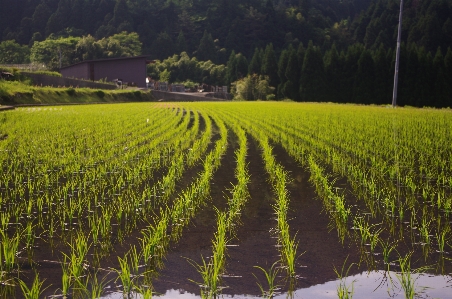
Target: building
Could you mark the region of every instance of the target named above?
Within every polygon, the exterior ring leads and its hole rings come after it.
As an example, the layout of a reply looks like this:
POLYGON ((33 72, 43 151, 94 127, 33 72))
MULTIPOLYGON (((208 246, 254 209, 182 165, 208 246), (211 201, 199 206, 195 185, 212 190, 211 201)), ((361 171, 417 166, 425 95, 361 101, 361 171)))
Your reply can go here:
POLYGON ((62 76, 66 78, 74 78, 94 81, 105 80, 106 82, 115 80, 116 79, 121 79, 124 83, 134 83, 138 87, 146 88, 146 65, 153 62, 146 59, 149 56, 136 56, 132 57, 123 57, 106 59, 102 59, 85 61, 59 69, 62 76))

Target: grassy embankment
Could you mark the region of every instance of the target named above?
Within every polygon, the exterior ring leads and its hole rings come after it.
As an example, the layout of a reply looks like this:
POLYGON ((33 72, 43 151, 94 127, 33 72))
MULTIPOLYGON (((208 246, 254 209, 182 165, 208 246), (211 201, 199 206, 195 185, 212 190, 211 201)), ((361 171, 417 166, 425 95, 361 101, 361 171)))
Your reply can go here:
POLYGON ((13 106, 17 105, 38 104, 58 104, 79 103, 81 104, 94 103, 150 101, 155 100, 150 93, 134 89, 114 90, 105 90, 85 88, 61 87, 47 87, 33 86, 32 80, 16 70, 5 70, 14 74, 14 80, 0 80, 0 105, 13 106))

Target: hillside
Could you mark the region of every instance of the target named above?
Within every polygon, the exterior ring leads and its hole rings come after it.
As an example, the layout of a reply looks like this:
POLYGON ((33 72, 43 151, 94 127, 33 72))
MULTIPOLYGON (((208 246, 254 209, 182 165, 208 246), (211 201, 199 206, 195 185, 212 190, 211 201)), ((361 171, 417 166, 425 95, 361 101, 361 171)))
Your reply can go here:
MULTIPOLYGON (((154 66, 148 73, 158 77, 166 69, 172 69, 171 74, 165 74, 171 81, 192 80, 229 85, 239 79, 254 74, 268 76, 276 98, 289 98, 297 100, 379 103, 388 103, 391 92, 392 68, 397 31, 399 4, 397 0, 197 0, 0 0, 0 35, 0 63, 20 63, 30 61, 47 65, 51 69, 57 69, 60 61, 65 65, 88 59, 146 54, 161 61, 175 54, 185 53, 164 65, 154 66), (195 64, 210 60, 212 63, 187 72, 172 64, 182 57, 196 59, 195 64), (311 41, 311 49, 318 51, 314 68, 309 74, 309 62, 303 72, 306 51, 311 41), (272 50, 264 64, 261 56, 270 45, 272 50), (324 67, 320 70, 314 70, 321 62, 324 67), (298 51, 296 62, 293 54, 298 51), (325 92, 325 86, 332 87, 325 92)), ((407 91, 401 94, 401 103, 418 106, 450 107, 452 92, 446 83, 452 81, 452 61, 448 50, 452 45, 452 0, 405 0, 402 37, 404 42, 401 66, 401 88, 407 91), (410 87, 418 85, 421 79, 421 92, 410 87)))

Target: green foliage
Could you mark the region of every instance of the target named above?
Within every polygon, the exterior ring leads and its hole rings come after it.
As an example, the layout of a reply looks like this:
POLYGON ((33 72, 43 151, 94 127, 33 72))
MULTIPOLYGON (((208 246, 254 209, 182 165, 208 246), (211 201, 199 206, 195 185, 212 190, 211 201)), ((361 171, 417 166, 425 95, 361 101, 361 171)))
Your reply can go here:
POLYGON ((163 70, 160 74, 159 80, 162 82, 169 82, 170 80, 171 73, 168 69, 164 69, 166 70, 163 70))
POLYGON ((226 74, 226 67, 223 65, 217 65, 210 61, 198 61, 195 56, 191 58, 186 52, 183 52, 179 55, 174 55, 162 61, 158 61, 148 66, 148 71, 147 69, 148 76, 158 80, 172 83, 177 82, 184 82, 186 81, 197 82, 197 84, 203 83, 221 86, 226 84, 225 80, 226 74))
POLYGON ((300 85, 300 95, 302 101, 325 101, 325 93, 326 87, 324 73, 323 60, 322 55, 319 48, 313 45, 311 40, 308 45, 304 59, 303 66, 301 70, 300 85))
POLYGON ((260 74, 261 70, 261 66, 263 57, 263 49, 260 49, 256 48, 251 60, 249 64, 248 74, 260 74))
POLYGON ((270 44, 266 46, 262 62, 261 74, 269 77, 269 85, 276 88, 279 84, 278 75, 277 70, 278 72, 278 66, 276 56, 273 48, 273 44, 270 44))
POLYGON ((122 32, 96 41, 91 35, 80 37, 74 37, 60 38, 56 39, 52 36, 41 42, 35 42, 31 49, 31 54, 30 58, 33 63, 44 64, 51 70, 56 70, 60 68, 60 63, 62 67, 86 60, 105 58, 122 57, 136 56, 141 54, 141 44, 137 33, 122 32))
POLYGON ((48 76, 61 77, 62 77, 61 73, 54 71, 36 71, 33 73, 46 75, 48 76))
POLYGON ((103 97, 104 99, 105 93, 103 90, 98 90, 96 91, 95 92, 95 93, 98 97, 102 99, 103 97))
POLYGON ((74 57, 74 50, 76 45, 80 39, 75 37, 61 38, 55 39, 51 37, 41 42, 35 42, 31 48, 31 52, 30 59, 32 63, 40 64, 44 64, 48 69, 53 70, 57 70, 61 67, 70 65, 74 57))
POLYGON ((77 91, 73 88, 71 87, 67 89, 66 92, 69 96, 75 96, 76 92, 77 91))
MULTIPOLYGON (((26 2, 19 0, 1 6, 0 26, 3 30, 0 37, 0 63, 38 63, 56 71, 60 65, 65 66, 86 60, 147 54, 153 59, 165 60, 177 53, 185 52, 197 58, 184 59, 180 66, 171 65, 171 82, 188 80, 218 85, 228 85, 248 75, 266 75, 278 98, 289 98, 297 101, 306 100, 384 104, 390 102, 393 77, 393 62, 394 34, 398 19, 399 1, 388 0, 256 1, 251 0, 237 1, 132 1, 120 0, 99 1, 67 0, 26 2), (324 60, 324 75, 320 63, 316 72, 307 74, 302 71, 306 49, 302 47, 311 40, 324 60), (296 50, 297 59, 286 53, 292 45, 296 50), (371 52, 363 54, 364 49, 371 52)), ((400 69, 399 90, 400 105, 447 107, 451 106, 450 67, 446 67, 447 49, 452 47, 452 2, 447 0, 409 2, 405 5, 402 37, 405 42, 400 69), (442 55, 437 56, 439 47, 442 55)), ((149 67, 152 78, 158 78, 162 68, 149 67)))
POLYGON ((202 38, 201 38, 199 46, 196 53, 196 57, 201 61, 205 61, 209 60, 215 63, 217 59, 216 50, 215 44, 211 34, 206 31, 205 30, 202 38))
POLYGON ((269 81, 268 77, 260 76, 253 74, 254 75, 249 75, 244 78, 232 83, 232 88, 231 92, 234 96, 234 100, 269 100, 274 99, 273 88, 269 85, 269 81))
POLYGON ((7 40, 0 42, 0 64, 15 64, 28 63, 29 61, 30 49, 26 46, 22 46, 13 40, 7 40))

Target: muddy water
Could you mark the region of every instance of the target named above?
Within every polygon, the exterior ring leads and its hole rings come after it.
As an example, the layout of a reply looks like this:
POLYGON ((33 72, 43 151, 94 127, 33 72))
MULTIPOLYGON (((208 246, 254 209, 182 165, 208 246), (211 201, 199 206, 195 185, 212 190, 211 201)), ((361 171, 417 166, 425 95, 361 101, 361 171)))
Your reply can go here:
POLYGON ((236 182, 234 175, 235 165, 234 152, 237 148, 236 137, 229 131, 228 142, 228 147, 225 154, 222 158, 221 165, 212 178, 211 191, 211 199, 205 207, 197 215, 192 221, 188 228, 184 229, 181 239, 175 244, 171 244, 171 248, 165 258, 165 266, 163 270, 159 272, 159 276, 153 281, 153 286, 155 291, 160 294, 166 293, 168 289, 182 289, 194 293, 199 293, 199 288, 197 284, 189 280, 202 281, 194 266, 188 260, 198 263, 202 262, 201 257, 208 258, 211 254, 212 239, 216 229, 216 213, 215 209, 224 210, 227 205, 226 196, 230 195, 226 189, 236 182))
MULTIPOLYGON (((276 236, 272 231, 276 224, 272 206, 274 197, 263 162, 257 141, 249 139, 247 162, 251 181, 249 186, 250 198, 244 209, 236 236, 230 243, 227 253, 226 272, 222 281, 224 288, 222 294, 235 296, 243 294, 258 296, 261 292, 257 284, 258 280, 265 285, 265 279, 261 271, 253 266, 258 266, 269 269, 273 263, 279 260, 279 253, 276 247, 276 236)), ((359 249, 342 246, 335 231, 328 230, 329 217, 322 210, 321 201, 317 199, 314 190, 308 181, 309 175, 305 170, 297 165, 282 148, 275 147, 275 154, 280 162, 290 173, 293 180, 289 187, 291 205, 289 213, 290 225, 293 235, 297 234, 299 245, 296 288, 306 288, 336 279, 334 267, 340 269, 347 256, 350 263, 359 261, 359 249)), ((207 257, 211 254, 211 241, 215 228, 215 213, 212 207, 207 207, 184 233, 179 243, 175 245, 166 257, 165 268, 154 283, 154 287, 159 294, 171 293, 170 298, 176 297, 185 298, 182 294, 189 293, 199 296, 199 287, 194 281, 200 281, 201 277, 187 260, 191 259, 199 263, 202 256, 207 257), (170 290, 180 290, 175 293, 170 290)), ((213 180, 212 202, 220 208, 224 208, 225 190, 234 183, 233 172, 235 165, 233 153, 236 144, 232 141, 213 180)), ((276 278, 281 285, 281 292, 287 291, 284 274, 276 278)), ((350 274, 360 273, 360 269, 351 269, 350 274)))

